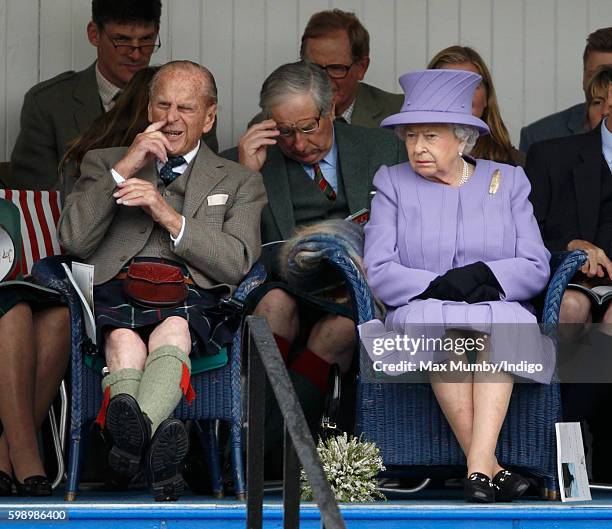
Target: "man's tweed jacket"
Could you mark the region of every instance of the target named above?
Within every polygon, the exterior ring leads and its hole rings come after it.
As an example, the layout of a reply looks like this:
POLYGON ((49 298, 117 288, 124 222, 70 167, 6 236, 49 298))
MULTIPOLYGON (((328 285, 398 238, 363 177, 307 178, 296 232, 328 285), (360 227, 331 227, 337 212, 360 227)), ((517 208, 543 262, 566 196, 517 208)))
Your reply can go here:
MULTIPOLYGON (((186 219, 183 237, 173 250, 177 261, 186 263, 192 277, 199 287, 208 288, 226 285, 230 292, 247 273, 260 255, 260 214, 267 200, 261 175, 230 161, 220 158, 202 143, 196 158, 190 164, 182 214, 186 219)), ((82 162, 82 174, 66 201, 59 223, 60 240, 64 248, 71 254, 95 266, 95 284, 102 284, 113 278, 121 268, 140 252, 149 238, 154 226, 153 219, 140 208, 117 205, 112 193, 117 189, 109 169, 126 154, 126 147, 89 151, 82 162)), ((134 176, 158 184, 158 177, 155 162, 151 161, 134 176)))

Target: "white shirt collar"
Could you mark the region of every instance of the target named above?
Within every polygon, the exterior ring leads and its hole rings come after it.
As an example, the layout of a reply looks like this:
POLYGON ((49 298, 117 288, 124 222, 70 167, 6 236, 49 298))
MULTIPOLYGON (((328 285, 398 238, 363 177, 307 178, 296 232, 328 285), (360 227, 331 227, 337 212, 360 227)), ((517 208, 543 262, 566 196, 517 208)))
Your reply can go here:
POLYGON ((103 76, 99 70, 97 61, 96 63, 95 70, 98 92, 105 111, 108 112, 114 105, 116 96, 121 92, 121 88, 117 87, 103 76))
MULTIPOLYGON (((200 141, 198 141, 196 147, 187 153, 182 155, 186 162, 172 169, 176 173, 183 174, 188 166, 195 157, 200 147, 200 141)), ((160 171, 164 164, 164 163, 159 160, 158 159, 156 163, 158 171, 160 171)))
POLYGON ((351 103, 351 104, 341 115, 342 118, 349 124, 351 124, 352 114, 353 112, 356 99, 351 103))

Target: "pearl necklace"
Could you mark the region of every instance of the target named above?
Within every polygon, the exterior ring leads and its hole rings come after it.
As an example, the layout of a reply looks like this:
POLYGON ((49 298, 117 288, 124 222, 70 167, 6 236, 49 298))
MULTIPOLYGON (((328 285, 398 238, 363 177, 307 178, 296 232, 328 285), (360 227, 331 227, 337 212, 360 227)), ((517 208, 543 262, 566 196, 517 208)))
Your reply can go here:
POLYGON ((468 163, 462 157, 463 166, 460 177, 459 178, 457 182, 457 187, 461 187, 462 186, 467 182, 471 175, 470 172, 470 168, 468 163))

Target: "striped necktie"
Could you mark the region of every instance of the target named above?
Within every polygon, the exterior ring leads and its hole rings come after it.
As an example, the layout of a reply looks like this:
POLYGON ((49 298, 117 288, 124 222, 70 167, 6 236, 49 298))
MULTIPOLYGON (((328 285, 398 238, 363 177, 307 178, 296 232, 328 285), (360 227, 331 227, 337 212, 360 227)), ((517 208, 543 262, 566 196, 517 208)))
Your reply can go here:
POLYGON ((330 183, 326 180, 320 167, 318 163, 312 164, 314 172, 314 181, 320 189, 330 201, 335 201, 336 197, 336 193, 330 183))
POLYGON ((167 161, 160 170, 160 176, 165 186, 167 186, 175 180, 181 173, 174 172, 173 169, 177 167, 186 163, 185 157, 181 156, 169 156, 167 161))

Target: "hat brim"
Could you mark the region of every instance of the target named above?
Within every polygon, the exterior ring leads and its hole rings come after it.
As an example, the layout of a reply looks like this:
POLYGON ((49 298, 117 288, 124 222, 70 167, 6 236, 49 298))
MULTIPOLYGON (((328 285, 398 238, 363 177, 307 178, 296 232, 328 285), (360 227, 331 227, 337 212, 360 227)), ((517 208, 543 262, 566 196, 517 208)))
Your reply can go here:
POLYGON ((398 125, 413 124, 432 124, 441 123, 446 124, 469 125, 475 127, 481 135, 490 133, 489 128, 485 122, 474 116, 461 113, 430 111, 404 111, 387 117, 381 122, 380 127, 385 128, 393 128, 398 125))

